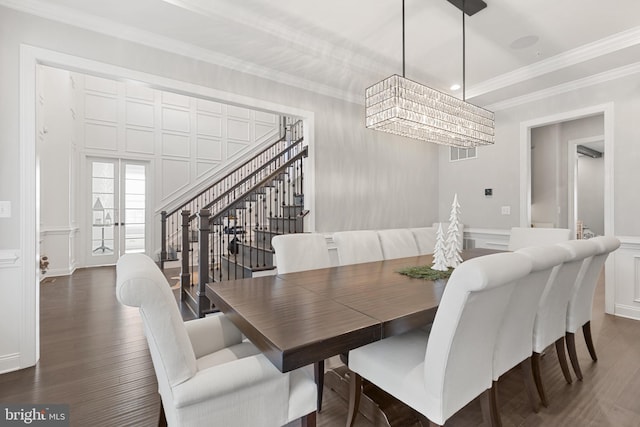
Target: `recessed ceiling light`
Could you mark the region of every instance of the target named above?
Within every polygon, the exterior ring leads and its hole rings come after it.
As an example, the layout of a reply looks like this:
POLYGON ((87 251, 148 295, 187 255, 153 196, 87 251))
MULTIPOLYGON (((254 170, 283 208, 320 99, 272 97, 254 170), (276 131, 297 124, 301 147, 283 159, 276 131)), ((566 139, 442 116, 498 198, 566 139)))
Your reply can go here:
POLYGON ((524 49, 530 47, 534 45, 539 41, 539 37, 534 35, 529 35, 527 36, 521 37, 511 42, 510 47, 513 49, 524 49))
POLYGON ((457 84, 453 84, 450 88, 450 90, 455 91, 459 90, 461 87, 461 85, 456 83, 457 84))

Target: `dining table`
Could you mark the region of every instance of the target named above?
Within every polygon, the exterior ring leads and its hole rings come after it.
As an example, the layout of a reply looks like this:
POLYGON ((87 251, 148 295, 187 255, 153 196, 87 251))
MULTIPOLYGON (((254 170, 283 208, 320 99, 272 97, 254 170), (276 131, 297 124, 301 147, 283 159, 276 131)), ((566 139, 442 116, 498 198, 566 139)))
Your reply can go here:
MULTIPOLYGON (((431 254, 412 257, 340 266, 283 274, 211 283, 206 285, 206 295, 281 372, 286 372, 342 354, 361 346, 429 324, 434 320, 439 303, 446 286, 447 280, 428 280, 412 278, 398 272, 405 267, 430 265, 434 262, 431 254)), ((464 249, 461 254, 464 260, 497 252, 497 249, 464 249)))

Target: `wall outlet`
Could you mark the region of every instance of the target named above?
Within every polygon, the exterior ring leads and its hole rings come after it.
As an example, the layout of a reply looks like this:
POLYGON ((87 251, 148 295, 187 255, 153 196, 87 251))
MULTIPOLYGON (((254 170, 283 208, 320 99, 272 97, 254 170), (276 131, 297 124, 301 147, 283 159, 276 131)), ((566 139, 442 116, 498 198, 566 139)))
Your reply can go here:
POLYGON ((0 218, 10 218, 11 216, 11 202, 9 201, 0 201, 0 218))
POLYGON ((510 210, 510 206, 502 206, 501 209, 501 214, 504 215, 509 215, 511 214, 510 210))

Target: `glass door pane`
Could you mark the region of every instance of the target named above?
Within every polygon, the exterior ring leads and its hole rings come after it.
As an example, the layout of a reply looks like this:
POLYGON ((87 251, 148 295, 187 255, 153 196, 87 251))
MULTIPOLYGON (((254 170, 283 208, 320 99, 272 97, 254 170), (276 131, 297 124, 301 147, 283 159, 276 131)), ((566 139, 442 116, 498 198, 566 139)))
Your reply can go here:
POLYGON ((125 217, 123 218, 124 228, 124 253, 145 253, 146 211, 146 166, 142 164, 132 164, 128 163, 124 165, 124 207, 125 217))
POLYGON ((91 219, 91 253, 92 257, 111 257, 116 251, 115 245, 117 241, 115 234, 114 226, 116 194, 116 163, 109 161, 93 161, 91 164, 91 219))

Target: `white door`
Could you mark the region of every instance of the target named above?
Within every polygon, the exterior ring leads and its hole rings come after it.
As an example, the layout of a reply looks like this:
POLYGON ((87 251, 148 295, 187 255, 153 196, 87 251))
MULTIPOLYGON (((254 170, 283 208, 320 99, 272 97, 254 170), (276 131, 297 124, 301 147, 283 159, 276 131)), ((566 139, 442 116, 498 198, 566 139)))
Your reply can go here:
POLYGON ((147 253, 147 215, 149 211, 147 204, 147 163, 120 159, 99 159, 93 158, 88 160, 90 179, 90 193, 88 210, 89 214, 90 234, 89 252, 87 261, 87 265, 106 265, 115 264, 120 255, 127 253, 147 253))

